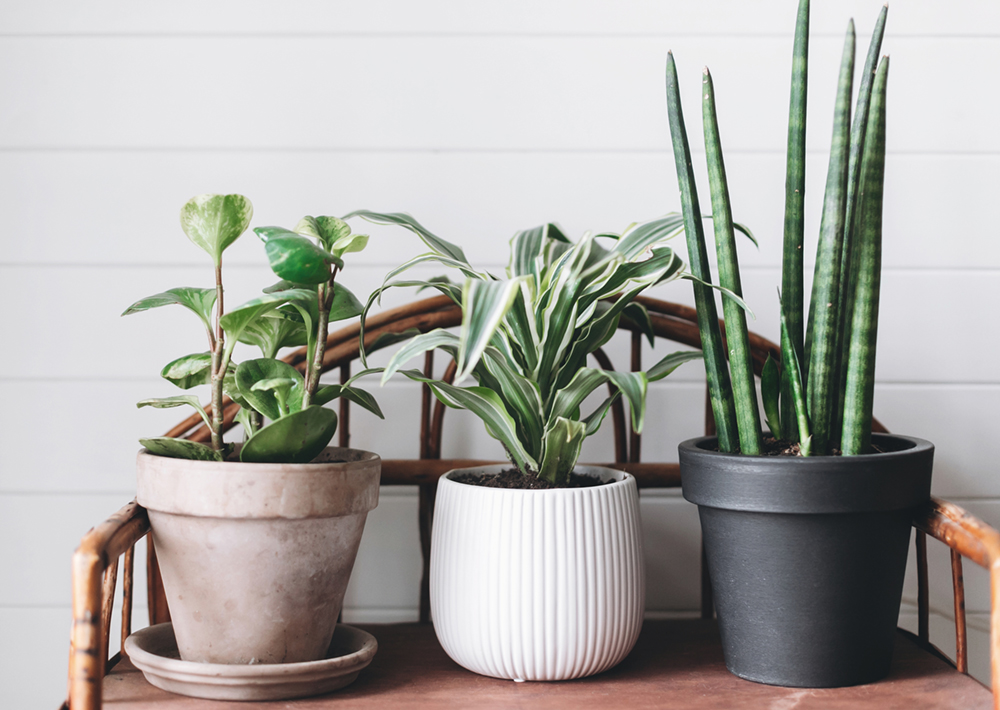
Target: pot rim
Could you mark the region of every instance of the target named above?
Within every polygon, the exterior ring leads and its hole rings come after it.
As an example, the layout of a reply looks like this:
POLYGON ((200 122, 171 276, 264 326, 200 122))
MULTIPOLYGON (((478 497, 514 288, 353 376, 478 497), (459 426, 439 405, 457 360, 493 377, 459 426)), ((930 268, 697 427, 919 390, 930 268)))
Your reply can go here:
POLYGON ((906 458, 919 452, 932 451, 935 447, 930 441, 912 436, 893 433, 878 433, 872 432, 873 442, 878 439, 898 440, 910 444, 906 448, 855 456, 836 456, 832 455, 810 456, 783 456, 745 455, 741 453, 733 453, 704 448, 702 444, 712 441, 717 441, 717 436, 705 436, 695 437, 681 442, 678 447, 679 451, 690 452, 694 454, 731 459, 737 459, 744 462, 767 462, 767 466, 803 467, 823 465, 831 461, 864 460, 883 460, 895 458, 906 458))
POLYGON ((439 484, 462 486, 480 491, 495 493, 528 494, 537 495, 546 494, 551 495, 564 494, 568 492, 590 492, 615 489, 623 486, 636 485, 634 477, 627 472, 605 466, 593 465, 578 465, 574 467, 574 472, 586 475, 588 471, 601 472, 609 472, 613 478, 612 482, 597 486, 569 488, 535 489, 501 488, 493 488, 482 486, 475 486, 455 481, 451 478, 453 474, 472 473, 486 475, 503 471, 512 467, 511 463, 505 463, 454 469, 443 474, 439 480, 439 484))
POLYGON ((697 505, 744 512, 813 514, 820 513, 854 513, 910 509, 929 500, 934 448, 930 442, 919 438, 892 434, 872 434, 876 443, 881 439, 887 447, 902 442, 907 448, 860 456, 780 457, 772 456, 751 456, 713 451, 703 447, 717 437, 700 437, 682 442, 679 447, 683 497, 697 505))
POLYGON ((322 518, 365 513, 377 506, 382 458, 372 452, 339 447, 327 447, 321 455, 332 457, 348 455, 356 458, 352 461, 316 461, 308 463, 290 464, 196 461, 154 455, 143 449, 137 454, 137 503, 151 511, 171 514, 232 519, 289 519, 322 518))

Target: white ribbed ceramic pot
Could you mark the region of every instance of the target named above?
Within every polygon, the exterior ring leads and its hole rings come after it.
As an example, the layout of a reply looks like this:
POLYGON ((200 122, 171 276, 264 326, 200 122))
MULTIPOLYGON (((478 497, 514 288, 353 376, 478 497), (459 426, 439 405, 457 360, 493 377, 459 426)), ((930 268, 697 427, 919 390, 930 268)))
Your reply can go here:
POLYGON ((597 674, 621 662, 633 647, 641 629, 644 607, 644 569, 637 486, 632 475, 606 468, 578 466, 575 472, 615 482, 587 488, 540 490, 516 490, 488 488, 454 482, 451 477, 460 473, 490 474, 504 470, 509 464, 452 471, 441 478, 437 490, 432 536, 430 583, 431 610, 436 634, 447 654, 463 667, 483 675, 516 680, 564 680, 597 674))

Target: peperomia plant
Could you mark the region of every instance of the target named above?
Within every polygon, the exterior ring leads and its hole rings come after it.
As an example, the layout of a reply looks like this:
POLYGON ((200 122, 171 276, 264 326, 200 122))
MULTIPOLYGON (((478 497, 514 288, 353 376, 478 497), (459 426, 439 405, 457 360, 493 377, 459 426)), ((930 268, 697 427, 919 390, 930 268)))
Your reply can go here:
POLYGON ((413 337, 394 354, 383 372, 383 383, 398 371, 415 381, 426 383, 445 405, 470 410, 484 421, 488 432, 502 443, 509 458, 519 472, 563 485, 576 464, 584 439, 597 431, 614 400, 621 394, 627 403, 634 432, 642 431, 648 382, 663 378, 684 362, 701 356, 700 352, 678 352, 665 357, 645 372, 614 372, 585 366, 587 357, 611 339, 623 314, 653 337, 649 314, 635 298, 648 288, 684 276, 683 263, 665 242, 683 229, 682 217, 675 214, 630 227, 622 234, 588 234, 573 244, 554 223, 515 233, 505 280, 471 266, 460 248, 432 234, 409 215, 359 211, 344 218, 359 216, 376 223, 399 225, 415 233, 431 249, 389 272, 385 284, 370 297, 366 311, 387 287, 436 287, 462 306, 462 324, 458 335, 439 328, 413 337), (436 348, 447 352, 457 362, 454 384, 424 376, 420 371, 399 369, 412 357, 436 348), (465 278, 462 286, 444 280, 391 280, 414 265, 433 261, 459 270, 465 278), (587 396, 606 383, 616 391, 584 417, 580 410, 587 396), (471 374, 479 386, 459 386, 471 374))
MULTIPOLYGON (((853 124, 851 114, 855 50, 854 24, 849 24, 841 64, 834 119, 833 136, 808 320, 803 315, 803 222, 809 1, 800 0, 795 34, 788 139, 784 249, 780 299, 782 369, 770 358, 763 369, 761 387, 766 421, 775 437, 798 443, 802 455, 828 455, 839 449, 845 456, 870 453, 870 443, 881 254, 882 201, 885 149, 885 117, 888 56, 876 66, 888 8, 883 8, 875 27, 861 78, 853 124)), ((668 113, 692 271, 701 280, 694 285, 712 404, 721 451, 760 454, 762 449, 762 435, 745 322, 740 309, 724 298, 723 304, 728 346, 728 372, 714 299, 704 284, 711 281, 673 55, 667 61, 668 113)), ((711 74, 705 69, 703 83, 703 121, 721 286, 740 294, 741 284, 711 74)))
POLYGON ((181 210, 181 225, 188 238, 211 256, 215 267, 215 288, 177 288, 137 301, 122 314, 127 315, 165 305, 179 304, 196 313, 206 328, 209 351, 181 357, 165 365, 160 375, 183 390, 204 384, 211 387, 211 414, 193 394, 142 400, 137 406, 170 407, 190 405, 198 411, 211 433, 211 445, 166 436, 139 440, 153 454, 179 458, 222 461, 231 455, 233 447, 223 442, 223 407, 225 394, 240 406, 236 418, 244 426, 244 442, 238 458, 243 462, 303 463, 311 461, 324 449, 337 429, 337 414, 321 405, 342 396, 382 417, 373 395, 354 386, 355 379, 369 373, 361 372, 342 385, 319 386, 329 323, 359 316, 364 308, 355 296, 336 280, 345 254, 362 250, 368 243, 367 235, 353 234, 349 225, 335 217, 304 217, 292 231, 281 227, 261 227, 254 230, 263 241, 272 271, 281 279, 260 296, 226 313, 224 306, 221 254, 248 229, 252 214, 251 201, 240 195, 201 195, 190 200, 181 210), (282 347, 307 346, 305 374, 276 357, 282 347), (232 359, 237 342, 259 347, 262 357, 235 364, 232 359))

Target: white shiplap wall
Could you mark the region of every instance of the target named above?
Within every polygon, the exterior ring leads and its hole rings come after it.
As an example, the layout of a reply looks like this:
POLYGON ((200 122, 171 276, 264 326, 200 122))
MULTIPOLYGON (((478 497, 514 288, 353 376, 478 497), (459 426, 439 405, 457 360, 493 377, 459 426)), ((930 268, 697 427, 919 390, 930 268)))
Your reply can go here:
MULTIPOLYGON (((177 210, 189 196, 203 192, 244 192, 255 202, 257 224, 291 224, 305 213, 341 214, 360 207, 410 211, 441 235, 461 243, 478 264, 499 266, 506 260, 506 241, 515 229, 557 219, 574 235, 585 229, 613 229, 678 208, 663 99, 663 57, 672 48, 678 62, 696 162, 703 177, 697 116, 700 67, 709 63, 715 77, 736 218, 754 227, 762 248, 743 250, 747 298, 759 315, 754 329, 775 339, 789 63, 794 0, 461 2, 178 1, 167 3, 45 1, 0 4, 0 210, 4 220, 0 269, 3 344, 0 354, 0 681, 4 707, 54 708, 62 698, 69 620, 69 556, 82 533, 132 497, 135 438, 164 431, 177 413, 133 409, 135 400, 168 392, 155 375, 166 360, 201 347, 199 330, 182 314, 165 311, 123 320, 117 316, 134 299, 172 286, 210 283, 206 261, 178 230, 177 210)), ((997 429, 996 318, 992 305, 1000 300, 1000 246, 989 206, 1000 189, 1000 154, 995 77, 1000 65, 1000 5, 992 1, 901 0, 891 9, 885 48, 891 55, 885 261, 876 412, 890 429, 932 439, 938 446, 934 489, 1000 527, 1000 486, 987 445, 997 429)), ((416 505, 413 491, 389 489, 372 515, 347 602, 349 619, 412 619, 417 601, 416 505)), ((813 9, 807 228, 817 233, 841 33, 849 16, 856 17, 863 48, 881 2, 817 0, 813 9)), ((697 512, 675 495, 645 494, 650 613, 690 612, 698 603, 697 512)), ((703 395, 696 366, 689 366, 652 391, 645 458, 675 461, 677 441, 699 433, 703 395)), ((389 425, 356 412, 354 444, 394 458, 416 454, 415 387, 395 382, 381 393, 389 425)), ((354 261, 344 280, 361 295, 419 245, 404 235, 377 228, 370 249, 354 261)), ((251 297, 268 278, 259 244, 247 236, 226 257, 230 303, 251 297)), ((974 670, 985 679, 987 577, 970 568, 967 575, 974 670)), ((459 415, 444 444, 448 456, 498 456, 477 422, 459 415)), ((946 556, 935 548, 932 563, 936 640, 947 647, 950 600, 946 556)), ((587 444, 587 460, 609 459, 606 431, 587 444)), ((689 286, 671 283, 653 295, 690 303, 689 286)))

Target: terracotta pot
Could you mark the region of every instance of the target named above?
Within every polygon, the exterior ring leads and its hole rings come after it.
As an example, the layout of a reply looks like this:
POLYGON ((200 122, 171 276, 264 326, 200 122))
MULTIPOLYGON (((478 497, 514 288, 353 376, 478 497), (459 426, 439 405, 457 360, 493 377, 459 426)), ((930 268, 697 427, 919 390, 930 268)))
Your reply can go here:
POLYGON ((636 480, 628 474, 600 467, 577 467, 576 472, 615 482, 588 488, 540 490, 493 489, 455 482, 451 477, 460 473, 494 474, 510 466, 501 465, 452 471, 441 478, 437 490, 432 537, 430 582, 431 608, 436 636, 450 657, 465 668, 484 675, 515 680, 562 680, 598 674, 622 661, 635 644, 641 628, 644 608, 644 567, 636 480))
POLYGON ((934 446, 922 439, 873 434, 873 441, 884 453, 861 456, 792 457, 745 456, 715 452, 716 440, 708 437, 685 441, 679 446, 683 496, 698 505, 707 560, 727 668, 738 676, 762 683, 800 687, 838 687, 872 682, 889 674, 914 509, 929 499, 934 446))
POLYGON ((320 660, 329 647, 369 510, 377 506, 381 459, 371 452, 330 447, 310 464, 259 464, 194 461, 156 456, 142 450, 137 457, 138 482, 137 501, 148 510, 155 545, 180 656, 185 661, 228 664, 287 663, 320 660))

